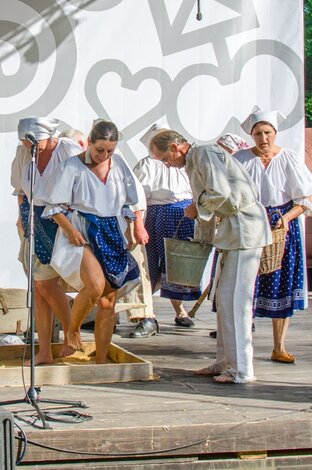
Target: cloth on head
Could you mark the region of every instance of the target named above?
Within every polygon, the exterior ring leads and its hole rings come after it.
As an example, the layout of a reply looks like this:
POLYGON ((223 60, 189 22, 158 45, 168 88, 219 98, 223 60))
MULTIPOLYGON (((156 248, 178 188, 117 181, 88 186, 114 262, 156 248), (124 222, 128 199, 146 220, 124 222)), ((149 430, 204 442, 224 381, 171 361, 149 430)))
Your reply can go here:
POLYGON ((278 111, 263 111, 259 109, 251 113, 241 125, 242 129, 248 134, 251 134, 253 128, 257 123, 262 122, 267 122, 271 124, 277 132, 280 124, 287 117, 278 111))
POLYGON ((239 136, 235 134, 229 133, 222 135, 217 141, 217 144, 220 144, 227 149, 228 149, 233 153, 239 150, 249 148, 250 146, 244 139, 239 136))
POLYGON ((140 141, 144 144, 147 149, 149 149, 149 144, 151 140, 160 130, 164 130, 165 128, 159 124, 155 123, 148 129, 140 139, 140 141))
POLYGON ((56 130, 59 125, 59 121, 53 118, 39 117, 30 117, 24 118, 19 120, 18 125, 18 137, 21 141, 25 139, 25 134, 30 133, 34 133, 36 140, 43 140, 48 139, 55 134, 56 130))

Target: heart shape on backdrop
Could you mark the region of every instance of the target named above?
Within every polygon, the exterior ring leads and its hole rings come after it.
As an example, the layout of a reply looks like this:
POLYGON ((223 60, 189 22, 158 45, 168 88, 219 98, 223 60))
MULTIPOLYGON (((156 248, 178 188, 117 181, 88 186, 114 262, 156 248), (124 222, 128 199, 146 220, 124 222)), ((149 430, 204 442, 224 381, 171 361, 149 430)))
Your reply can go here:
POLYGON ((106 108, 106 104, 102 102, 97 93, 97 87, 99 82, 105 75, 113 72, 120 76, 122 89, 127 90, 138 91, 143 82, 147 80, 153 80, 160 86, 160 97, 158 102, 131 123, 127 125, 121 130, 127 149, 127 154, 131 154, 130 160, 137 161, 130 148, 126 143, 130 139, 138 134, 147 127, 158 120, 165 112, 166 107, 165 104, 168 101, 171 90, 171 80, 168 74, 162 69, 155 67, 147 67, 134 74, 132 74, 128 67, 122 62, 114 59, 105 59, 94 64, 87 75, 85 83, 85 95, 96 115, 112 121, 111 116, 106 108))
MULTIPOLYGON (((225 132, 237 132, 240 124, 236 117, 230 114, 224 118, 224 114, 229 110, 225 107, 219 111, 223 113, 222 120, 222 127, 218 134, 209 138, 199 141, 197 136, 192 135, 183 124, 179 110, 183 108, 183 104, 178 107, 179 97, 184 87, 192 80, 201 76, 206 76, 216 79, 220 86, 225 88, 220 91, 221 95, 229 85, 237 85, 242 79, 242 72, 247 63, 259 56, 271 56, 283 62, 293 75, 296 81, 298 90, 297 100, 284 125, 283 130, 291 127, 302 118, 302 111, 301 107, 302 91, 300 76, 302 62, 293 50, 279 42, 271 40, 261 40, 250 42, 242 46, 232 59, 224 55, 218 66, 211 64, 197 64, 186 67, 177 74, 176 78, 172 81, 165 70, 155 67, 147 67, 133 74, 123 62, 112 59, 105 59, 94 64, 87 75, 85 85, 85 94, 89 103, 97 115, 112 121, 111 114, 107 109, 108 103, 104 103, 98 95, 98 84, 105 75, 112 73, 119 75, 122 94, 126 89, 140 93, 142 83, 147 80, 153 80, 159 85, 161 93, 159 100, 148 110, 144 112, 121 130, 124 138, 124 151, 133 164, 137 160, 127 142, 165 115, 167 116, 169 127, 179 130, 188 140, 203 143, 213 140, 225 132)), ((249 101, 244 94, 244 105, 246 109, 246 115, 250 112, 254 104, 254 98, 251 93, 249 101)), ((143 107, 150 102, 144 98, 143 107)), ((140 101, 137 97, 138 109, 140 109, 140 101)), ((215 115, 211 117, 215 120, 219 117, 215 115)), ((125 102, 124 109, 130 104, 125 102)), ((209 103, 207 103, 207 112, 209 112, 209 103)), ((216 93, 212 93, 215 101, 216 93)), ((248 88, 248 82, 243 89, 248 88)))

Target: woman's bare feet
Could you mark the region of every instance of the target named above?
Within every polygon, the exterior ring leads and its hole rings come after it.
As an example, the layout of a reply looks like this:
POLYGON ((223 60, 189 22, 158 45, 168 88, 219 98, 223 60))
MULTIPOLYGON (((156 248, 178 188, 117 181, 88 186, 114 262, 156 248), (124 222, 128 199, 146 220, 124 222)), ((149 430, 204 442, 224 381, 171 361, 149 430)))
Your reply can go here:
POLYGON ((67 335, 67 339, 68 347, 74 349, 72 350, 77 351, 84 352, 85 349, 83 345, 81 340, 80 331, 68 331, 67 335))
POLYGON ((215 376, 214 375, 213 380, 217 383, 235 383, 234 378, 232 376, 224 374, 219 375, 215 376))
MULTIPOLYGON (((44 354, 39 352, 39 353, 35 355, 34 361, 34 365, 36 366, 42 364, 52 364, 53 362, 53 358, 52 354, 44 354)), ((28 367, 31 365, 31 361, 29 360, 28 360, 24 362, 24 365, 28 367)))
POLYGON ((70 356, 75 353, 76 350, 72 347, 67 344, 63 344, 63 345, 60 351, 59 356, 60 357, 66 357, 70 356))

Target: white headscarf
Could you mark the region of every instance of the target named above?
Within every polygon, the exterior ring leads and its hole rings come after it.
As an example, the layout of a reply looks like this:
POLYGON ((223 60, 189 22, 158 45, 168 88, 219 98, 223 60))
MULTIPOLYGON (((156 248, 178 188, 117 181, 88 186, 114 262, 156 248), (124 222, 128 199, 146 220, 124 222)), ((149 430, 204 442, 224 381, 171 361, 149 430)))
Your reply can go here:
POLYGON ((56 130, 59 125, 59 121, 53 118, 39 117, 30 117, 24 118, 19 120, 18 125, 18 136, 19 140, 25 140, 25 133, 34 133, 36 140, 43 140, 48 139, 55 134, 56 130))
POLYGON ((243 129, 247 134, 251 134, 253 127, 259 122, 267 122, 271 124, 277 132, 280 124, 287 117, 278 111, 263 111, 258 108, 253 111, 241 125, 243 129))
POLYGON ((222 145, 228 149, 233 153, 239 150, 249 148, 250 146, 244 139, 239 136, 235 134, 229 133, 228 133, 218 138, 217 143, 222 145))
POLYGON ((159 131, 164 130, 165 130, 165 128, 159 124, 155 123, 148 129, 140 139, 140 141, 144 144, 147 149, 149 149, 149 145, 151 140, 159 131))

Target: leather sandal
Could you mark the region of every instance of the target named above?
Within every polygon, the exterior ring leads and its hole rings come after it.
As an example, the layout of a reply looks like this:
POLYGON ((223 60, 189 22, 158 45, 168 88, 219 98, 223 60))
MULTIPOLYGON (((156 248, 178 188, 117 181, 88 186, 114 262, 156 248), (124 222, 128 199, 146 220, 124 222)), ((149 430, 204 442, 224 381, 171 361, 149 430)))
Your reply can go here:
POLYGON ((295 356, 285 351, 286 352, 275 352, 274 349, 271 356, 271 360, 276 362, 289 363, 294 363, 296 358, 295 357, 295 356))

